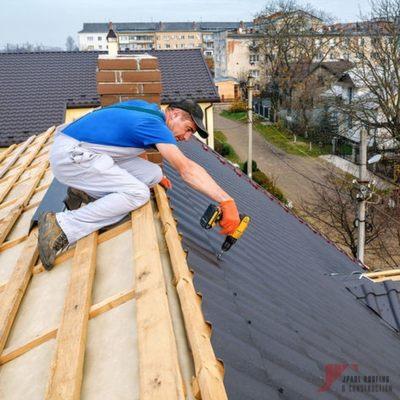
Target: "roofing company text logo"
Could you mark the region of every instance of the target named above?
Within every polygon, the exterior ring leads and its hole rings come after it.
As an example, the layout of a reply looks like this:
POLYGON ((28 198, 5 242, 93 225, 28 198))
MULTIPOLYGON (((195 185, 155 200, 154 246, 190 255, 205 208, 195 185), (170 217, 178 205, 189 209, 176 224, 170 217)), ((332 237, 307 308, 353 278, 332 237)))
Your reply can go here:
POLYGON ((322 393, 330 390, 333 384, 340 379, 341 385, 341 392, 357 392, 366 393, 389 392, 393 391, 391 386, 389 376, 379 375, 359 375, 359 368, 358 364, 352 363, 354 364, 325 364, 325 380, 323 385, 319 388, 318 392, 322 393), (349 369, 357 373, 353 375, 344 375, 344 372, 349 369))

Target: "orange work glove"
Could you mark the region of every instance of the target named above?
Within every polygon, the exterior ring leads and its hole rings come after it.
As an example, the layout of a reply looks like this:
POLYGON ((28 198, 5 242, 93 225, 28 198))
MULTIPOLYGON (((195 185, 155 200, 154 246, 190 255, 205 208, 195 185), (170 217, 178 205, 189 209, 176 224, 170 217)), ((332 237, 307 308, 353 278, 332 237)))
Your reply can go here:
POLYGON ((172 189, 172 184, 170 180, 165 176, 163 176, 163 177, 159 183, 166 189, 172 189))
POLYGON ((219 233, 223 235, 228 235, 233 233, 240 223, 240 219, 238 211, 235 203, 233 199, 228 199, 230 200, 223 201, 219 204, 222 214, 222 218, 219 223, 222 228, 219 233))

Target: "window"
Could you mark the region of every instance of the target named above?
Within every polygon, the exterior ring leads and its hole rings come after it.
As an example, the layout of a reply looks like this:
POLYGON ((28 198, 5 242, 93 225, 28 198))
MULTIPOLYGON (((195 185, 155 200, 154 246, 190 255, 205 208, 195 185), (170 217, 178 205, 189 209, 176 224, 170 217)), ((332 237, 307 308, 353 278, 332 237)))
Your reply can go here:
POLYGON ((260 71, 255 69, 251 70, 250 69, 250 73, 252 77, 257 78, 259 77, 260 73, 260 71))
POLYGON ((181 44, 180 46, 181 48, 185 48, 185 44, 181 44))
POLYGON ((249 60, 250 63, 254 63, 259 61, 259 55, 257 54, 251 54, 249 60))
POLYGON ((88 36, 87 39, 87 41, 93 41, 93 36, 88 36))
POLYGON ((171 45, 169 44, 165 44, 165 48, 169 49, 170 47, 171 49, 171 45))
POLYGON ((350 87, 348 89, 348 97, 349 103, 351 103, 353 98, 353 89, 354 88, 350 87))
POLYGON ((188 35, 188 39, 192 39, 191 40, 195 39, 195 35, 188 35))
POLYGON ((177 44, 174 46, 177 48, 179 48, 179 45, 177 44))
POLYGON ((185 39, 185 35, 181 35, 180 34, 179 39, 184 40, 185 39))
POLYGON ((98 36, 98 41, 102 41, 102 36, 98 36))
POLYGON ((97 46, 100 48, 98 49, 102 49, 102 45, 97 46))

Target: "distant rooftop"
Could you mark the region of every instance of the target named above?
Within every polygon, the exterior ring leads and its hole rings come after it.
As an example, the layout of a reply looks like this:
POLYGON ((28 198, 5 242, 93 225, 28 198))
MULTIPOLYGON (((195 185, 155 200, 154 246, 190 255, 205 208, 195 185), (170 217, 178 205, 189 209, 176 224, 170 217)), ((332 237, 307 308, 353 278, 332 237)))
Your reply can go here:
MULTIPOLYGON (((241 22, 198 22, 195 21, 191 22, 130 22, 112 23, 117 32, 132 31, 207 31, 230 30, 239 28, 241 22)), ((83 23, 83 29, 77 33, 104 33, 108 32, 108 23, 83 23)), ((253 22, 243 22, 244 26, 248 28, 253 26, 253 22)))
MULTIPOLYGON (((6 146, 23 141, 29 136, 35 133, 41 132, 51 125, 63 123, 66 107, 95 107, 100 105, 96 84, 96 75, 97 59, 100 52, 47 52, 25 53, 0 53, 0 85, 2 92, 0 99, 0 146, 6 146)), ((161 102, 165 104, 182 99, 190 99, 200 102, 218 102, 219 98, 211 76, 200 49, 185 49, 183 50, 155 50, 147 52, 158 58, 161 72, 162 85, 161 102)))

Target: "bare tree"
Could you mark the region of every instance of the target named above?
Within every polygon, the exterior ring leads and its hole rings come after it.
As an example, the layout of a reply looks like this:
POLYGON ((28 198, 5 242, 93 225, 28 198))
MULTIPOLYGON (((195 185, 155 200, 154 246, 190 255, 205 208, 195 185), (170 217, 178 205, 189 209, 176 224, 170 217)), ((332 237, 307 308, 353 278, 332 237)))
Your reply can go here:
MULTIPOLYGON (((304 218, 321 231, 334 242, 343 248, 348 250, 352 256, 357 257, 357 204, 352 176, 339 176, 331 170, 327 170, 326 176, 323 184, 314 184, 315 199, 304 203, 301 209, 304 218)), ((366 250, 367 260, 371 261, 375 267, 393 266, 399 264, 398 252, 393 244, 400 236, 400 226, 393 223, 394 209, 389 211, 388 201, 391 195, 379 194, 379 196, 375 195, 375 199, 380 199, 379 204, 368 204, 366 222, 366 250), (389 225, 392 230, 388 229, 389 225)))
POLYGON ((351 54, 354 67, 351 72, 351 77, 354 82, 356 92, 350 101, 344 101, 338 95, 336 105, 345 115, 351 118, 354 127, 367 127, 372 132, 378 132, 380 137, 387 141, 392 138, 400 140, 400 99, 399 95, 400 79, 400 0, 376 0, 371 3, 371 14, 363 17, 364 21, 353 25, 344 24, 341 29, 346 30, 347 39, 344 43, 346 51, 351 54))
MULTIPOLYGON (((262 34, 260 45, 260 50, 266 77, 266 86, 264 92, 271 100, 271 107, 275 118, 281 108, 291 110, 293 105, 291 96, 293 88, 307 77, 315 68, 317 63, 321 63, 326 59, 332 48, 329 44, 329 38, 324 28, 330 21, 327 15, 308 6, 301 6, 294 0, 277 0, 268 4, 262 12, 256 18, 255 23, 262 34)), ((308 90, 304 90, 304 97, 308 90)))
POLYGON ((379 257, 387 268, 400 268, 400 190, 397 189, 384 198, 380 207, 375 209, 380 215, 386 222, 386 230, 384 235, 380 235, 377 240, 373 245, 371 249, 377 257, 379 257))
POLYGON ((72 36, 68 36, 66 40, 66 50, 69 51, 74 51, 78 50, 78 49, 72 36))

